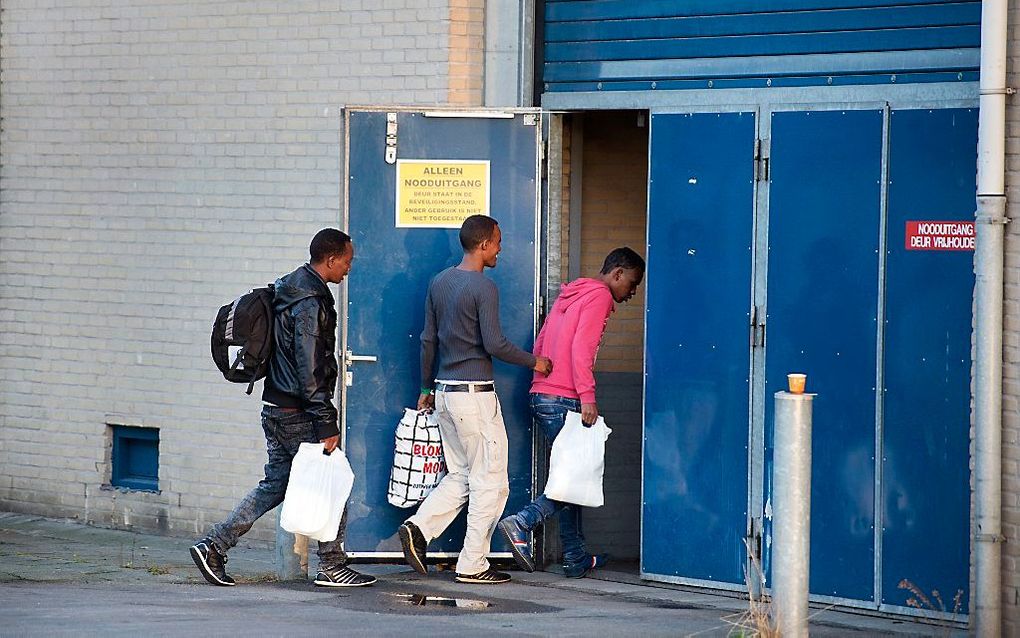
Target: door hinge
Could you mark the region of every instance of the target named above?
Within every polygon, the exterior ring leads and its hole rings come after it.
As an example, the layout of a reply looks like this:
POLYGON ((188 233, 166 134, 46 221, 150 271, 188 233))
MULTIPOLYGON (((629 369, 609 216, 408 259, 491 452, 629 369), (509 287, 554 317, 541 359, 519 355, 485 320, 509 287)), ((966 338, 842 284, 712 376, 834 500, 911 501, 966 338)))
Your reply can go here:
POLYGON ((761 306, 756 305, 751 308, 750 335, 751 348, 764 347, 765 343, 766 320, 766 316, 761 306))
POLYGON ((397 119, 397 113, 393 112, 387 112, 386 118, 385 153, 384 157, 386 164, 394 164, 397 158, 396 154, 397 150, 397 130, 398 126, 397 119))
POLYGON ((767 182, 770 178, 770 161, 765 150, 766 144, 764 140, 756 138, 754 146, 753 176, 755 182, 762 181, 767 182))
POLYGON ((538 115, 533 113, 526 113, 523 117, 523 124, 526 126, 533 126, 537 125, 538 121, 538 115))
POLYGON ((766 585, 765 575, 762 560, 763 551, 762 544, 763 533, 762 518, 754 517, 749 520, 749 527, 744 540, 748 555, 748 563, 746 577, 747 584, 752 595, 760 598, 766 585))
POLYGON ((757 316, 757 311, 758 307, 756 305, 751 307, 749 326, 749 343, 752 348, 756 347, 757 316))
POLYGON ((749 528, 747 531, 746 545, 750 558, 760 561, 762 554, 762 519, 759 517, 752 517, 749 522, 749 528))

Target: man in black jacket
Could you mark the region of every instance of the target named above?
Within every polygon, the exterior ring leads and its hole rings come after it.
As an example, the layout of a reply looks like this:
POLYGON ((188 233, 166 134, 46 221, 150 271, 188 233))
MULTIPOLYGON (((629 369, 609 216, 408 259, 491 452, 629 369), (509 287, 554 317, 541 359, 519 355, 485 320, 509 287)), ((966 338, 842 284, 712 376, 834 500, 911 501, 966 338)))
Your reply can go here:
MULTIPOLYGON (((317 232, 310 245, 310 262, 275 282, 273 352, 264 385, 262 419, 269 459, 265 467, 265 477, 236 507, 226 520, 214 526, 207 536, 190 548, 193 559, 207 581, 215 585, 232 586, 235 581, 225 572, 226 554, 263 514, 278 506, 284 499, 293 458, 302 442, 321 442, 327 452, 332 452, 339 443, 338 414, 333 402, 338 373, 338 364, 335 356, 337 319, 334 299, 327 284, 339 284, 350 271, 354 250, 350 237, 341 231, 328 228, 317 232)), ((343 549, 347 515, 341 521, 337 538, 330 542, 319 542, 318 551, 320 568, 314 582, 318 586, 345 587, 371 585, 376 579, 347 568, 347 557, 343 549)))

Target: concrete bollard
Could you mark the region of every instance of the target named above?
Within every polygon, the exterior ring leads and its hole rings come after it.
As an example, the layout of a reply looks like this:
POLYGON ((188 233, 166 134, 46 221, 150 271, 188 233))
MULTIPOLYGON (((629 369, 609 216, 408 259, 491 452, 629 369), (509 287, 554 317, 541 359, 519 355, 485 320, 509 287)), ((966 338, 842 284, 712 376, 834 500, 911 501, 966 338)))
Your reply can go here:
POLYGON ((775 393, 773 499, 772 598, 772 618, 784 638, 808 637, 808 605, 810 562, 810 513, 812 394, 793 394, 783 391, 775 393))
POLYGON ((291 534, 278 525, 276 532, 276 561, 277 577, 282 581, 307 579, 308 573, 308 537, 291 534))

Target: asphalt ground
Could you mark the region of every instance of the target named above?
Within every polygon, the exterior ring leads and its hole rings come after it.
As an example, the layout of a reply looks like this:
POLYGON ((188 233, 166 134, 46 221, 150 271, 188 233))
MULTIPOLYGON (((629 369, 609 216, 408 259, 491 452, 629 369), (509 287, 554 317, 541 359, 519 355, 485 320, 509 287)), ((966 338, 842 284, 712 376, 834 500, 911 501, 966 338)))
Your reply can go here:
MULTIPOLYGON (((236 587, 212 587, 200 576, 187 551, 192 539, 95 528, 68 521, 0 512, 0 636, 167 636, 233 634, 284 636, 328 633, 345 636, 473 636, 496 635, 553 636, 705 636, 752 635, 748 601, 736 596, 640 581, 635 575, 608 571, 583 579, 567 579, 553 572, 511 572, 514 580, 502 586, 456 584, 451 571, 433 571, 422 577, 403 565, 357 565, 357 569, 378 575, 377 585, 360 588, 320 588, 305 580, 279 582, 275 576, 275 551, 264 546, 241 544, 229 554, 228 571, 239 582, 236 587)), ((890 619, 825 608, 813 608, 810 623, 813 636, 945 636, 965 633, 906 619, 890 619)))

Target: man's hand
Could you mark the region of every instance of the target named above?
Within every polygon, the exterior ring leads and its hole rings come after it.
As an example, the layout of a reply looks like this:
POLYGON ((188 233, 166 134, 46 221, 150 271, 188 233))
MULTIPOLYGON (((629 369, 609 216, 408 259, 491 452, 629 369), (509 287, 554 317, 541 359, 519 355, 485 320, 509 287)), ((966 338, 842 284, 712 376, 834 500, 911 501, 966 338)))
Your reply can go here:
POLYGON ((435 405, 435 396, 430 393, 424 393, 420 395, 417 406, 418 411, 434 410, 435 405))
POLYGON ((583 403, 581 407, 581 418, 582 422, 585 426, 590 427, 595 423, 599 415, 597 405, 596 403, 583 403))
POLYGON ((333 452, 337 448, 339 441, 339 435, 335 435, 319 441, 324 444, 324 451, 328 454, 333 452))
POLYGON ((536 356, 536 363, 533 370, 547 376, 551 373, 553 366, 552 361, 548 358, 544 356, 536 356))

